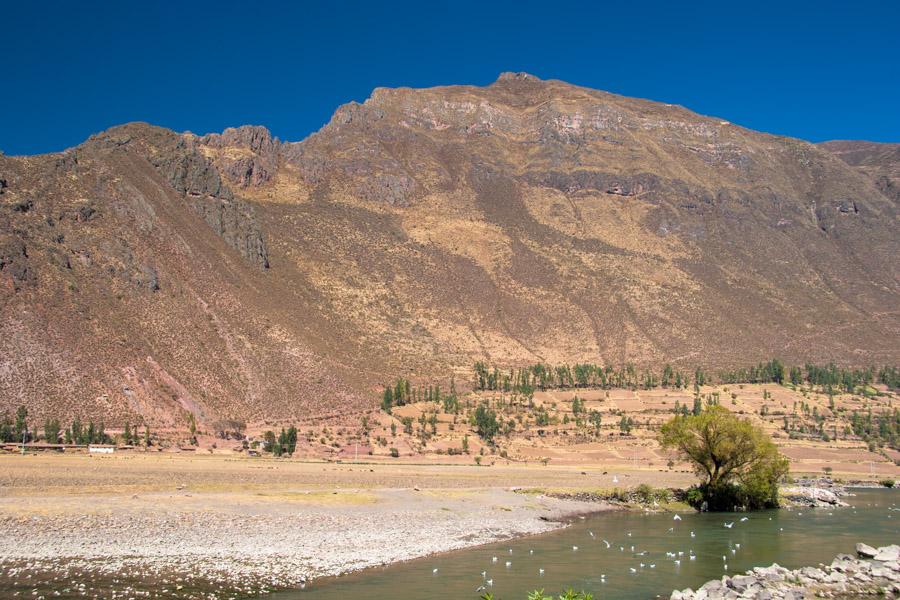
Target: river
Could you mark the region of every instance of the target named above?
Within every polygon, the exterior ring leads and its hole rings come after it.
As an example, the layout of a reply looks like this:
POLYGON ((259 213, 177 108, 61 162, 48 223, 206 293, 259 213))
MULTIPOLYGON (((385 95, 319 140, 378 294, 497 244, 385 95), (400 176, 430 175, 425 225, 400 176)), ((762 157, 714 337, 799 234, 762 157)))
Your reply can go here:
POLYGON ((853 553, 856 542, 864 542, 875 547, 900 542, 900 498, 897 491, 864 489, 849 498, 850 508, 777 510, 752 513, 680 514, 677 521, 672 513, 658 514, 615 512, 588 517, 563 530, 539 536, 459 551, 316 582, 303 589, 272 594, 272 600, 396 600, 403 599, 432 600, 479 598, 482 585, 501 600, 524 600, 528 591, 542 588, 555 594, 569 586, 594 593, 596 598, 643 599, 668 596, 673 589, 694 588, 709 580, 775 562, 790 569, 830 561, 837 553, 853 553))

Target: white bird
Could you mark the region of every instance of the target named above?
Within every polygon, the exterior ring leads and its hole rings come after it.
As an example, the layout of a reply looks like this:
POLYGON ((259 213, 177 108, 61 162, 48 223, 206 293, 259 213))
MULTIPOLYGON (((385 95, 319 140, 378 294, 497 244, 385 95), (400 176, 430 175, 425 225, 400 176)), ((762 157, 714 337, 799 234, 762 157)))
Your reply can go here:
POLYGON ((483 571, 481 572, 483 579, 486 578, 486 571, 483 571))
POLYGON ((693 539, 695 536, 695 532, 691 531, 690 534, 690 535, 693 539))
POLYGON ((577 551, 578 550, 578 546, 573 545, 572 548, 573 551, 577 551))
POLYGON ((683 556, 684 552, 683 554, 683 551, 679 551, 678 554, 678 556, 683 556))
POLYGON ((645 566, 645 564, 644 563, 640 563, 640 568, 644 568, 645 566))
POLYGON ((740 522, 745 522, 749 520, 749 517, 742 517, 740 520, 740 522))
POLYGON ((724 554, 722 557, 724 563, 727 559, 727 558, 724 554))
POLYGON ((677 559, 673 562, 675 563, 673 564, 680 565, 681 561, 677 559))
POLYGON ((511 565, 511 561, 506 561, 505 564, 505 565, 508 569, 511 565))
POLYGON ((631 574, 632 573, 636 573, 637 571, 638 570, 632 567, 630 569, 631 574))
POLYGON ((618 479, 617 476, 614 475, 613 479, 613 483, 618 483, 618 479))
POLYGON ((531 549, 530 551, 529 549, 529 554, 533 555, 533 549, 531 549))
POLYGON ((670 527, 668 530, 668 532, 674 532, 674 527, 670 527))
POLYGON ((692 555, 689 556, 690 561, 691 560, 695 560, 696 558, 696 556, 692 554, 692 555))
POLYGON ((512 548, 509 548, 509 554, 512 554, 513 552, 512 548))
POLYGON ((620 546, 620 551, 624 551, 624 547, 620 546))
POLYGON ((595 537, 594 533, 591 531, 588 532, 589 534, 592 538, 595 537))
POLYGON ((724 523, 724 527, 729 529, 733 527, 734 523, 735 522, 730 522, 732 523, 724 523))
POLYGON ((683 519, 679 516, 681 515, 676 514, 675 516, 674 514, 673 520, 678 521, 682 520, 683 519))
POLYGON ((498 559, 495 555, 493 558, 492 556, 492 562, 495 563, 499 560, 498 559))
POLYGON ((479 586, 475 589, 475 593, 481 592, 486 590, 486 586, 482 585, 480 586, 479 586))
POLYGON ((632 536, 632 533, 631 532, 627 532, 627 536, 630 537, 632 536))
POLYGON ((609 549, 611 546, 611 544, 606 540, 602 540, 605 544, 607 549, 609 549))
POLYGON ((675 553, 671 552, 666 552, 667 557, 672 558, 673 558, 676 556, 675 553))
POLYGON ((736 549, 731 549, 731 552, 734 556, 736 553, 736 549))
POLYGON ((655 564, 651 564, 648 566, 652 569, 655 568, 656 565, 655 564))
POLYGON ((735 546, 738 549, 740 549, 741 545, 740 543, 736 543, 735 546))
POLYGON ((486 584, 490 587, 494 586, 493 585, 493 579, 488 579, 486 582, 486 584))
POLYGON ((438 572, 438 568, 434 568, 432 572, 434 574, 436 574, 438 572))
POLYGON ((540 568, 539 571, 539 575, 543 575, 545 571, 543 568, 540 568))
POLYGON ((724 570, 726 571, 728 570, 728 566, 726 563, 724 566, 724 570))

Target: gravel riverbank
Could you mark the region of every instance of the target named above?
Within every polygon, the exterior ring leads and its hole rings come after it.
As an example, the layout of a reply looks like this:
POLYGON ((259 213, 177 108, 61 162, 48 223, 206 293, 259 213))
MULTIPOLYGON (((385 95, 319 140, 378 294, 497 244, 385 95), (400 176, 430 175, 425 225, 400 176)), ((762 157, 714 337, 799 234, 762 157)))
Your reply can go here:
POLYGON ((435 490, 396 489, 265 494, 151 494, 122 497, 73 497, 0 500, 0 573, 6 586, 16 586, 52 575, 63 579, 82 578, 86 586, 101 585, 98 579, 115 577, 137 587, 142 581, 152 581, 155 589, 184 592, 183 596, 233 593, 252 594, 274 589, 301 586, 309 580, 510 538, 542 533, 564 526, 566 519, 610 508, 604 505, 522 494, 503 489, 435 490))

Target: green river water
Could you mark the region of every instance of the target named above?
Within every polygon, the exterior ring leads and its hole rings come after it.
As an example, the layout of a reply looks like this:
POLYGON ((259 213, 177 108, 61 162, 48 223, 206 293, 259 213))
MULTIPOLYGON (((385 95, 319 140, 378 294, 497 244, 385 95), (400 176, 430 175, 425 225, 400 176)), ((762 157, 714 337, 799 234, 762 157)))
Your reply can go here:
POLYGON ((554 594, 569 586, 594 593, 596 598, 615 598, 619 599, 667 597, 672 590, 698 586, 725 573, 737 574, 755 566, 767 566, 775 562, 790 569, 830 561, 837 553, 853 553, 857 541, 877 546, 900 542, 900 491, 866 489, 847 499, 852 508, 783 510, 752 513, 681 514, 681 520, 674 520, 673 514, 605 513, 579 520, 574 526, 553 533, 454 552, 314 583, 301 590, 272 594, 272 600, 330 600, 477 599, 481 593, 475 590, 484 585, 500 600, 523 600, 529 590, 543 588, 554 594))

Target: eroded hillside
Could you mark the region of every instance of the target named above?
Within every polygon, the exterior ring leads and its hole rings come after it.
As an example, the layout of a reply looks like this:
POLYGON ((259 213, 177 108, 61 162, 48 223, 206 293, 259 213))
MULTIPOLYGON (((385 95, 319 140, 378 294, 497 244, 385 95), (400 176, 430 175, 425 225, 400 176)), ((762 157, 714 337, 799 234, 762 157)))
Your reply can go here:
POLYGON ((895 363, 899 362, 897 194, 835 148, 755 132, 672 105, 628 98, 520 74, 505 74, 491 86, 375 90, 368 102, 341 106, 323 129, 300 143, 282 143, 260 127, 243 127, 201 137, 135 123, 112 129, 63 154, 0 159, 0 411, 25 403, 36 417, 103 416, 110 423, 136 417, 161 426, 181 426, 188 411, 207 423, 229 417, 253 422, 340 416, 374 404, 380 384, 402 374, 420 380, 446 379, 454 371, 465 382, 476 359, 512 366, 540 361, 734 366, 778 356, 787 362, 895 363))

